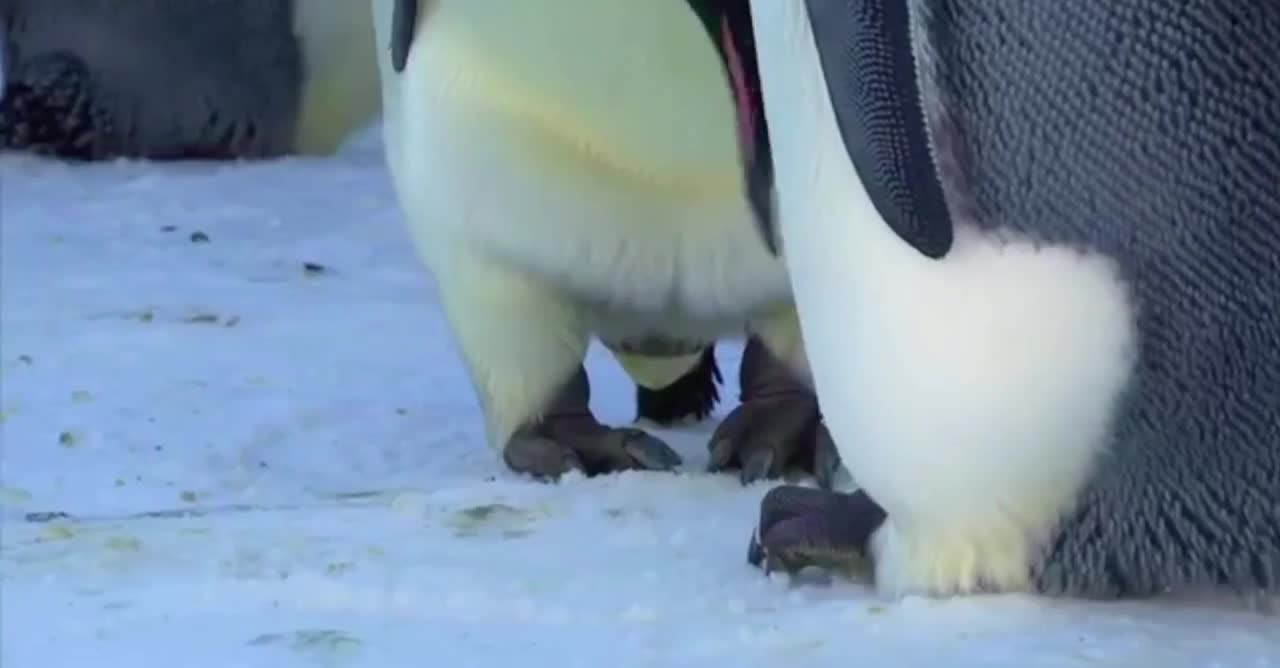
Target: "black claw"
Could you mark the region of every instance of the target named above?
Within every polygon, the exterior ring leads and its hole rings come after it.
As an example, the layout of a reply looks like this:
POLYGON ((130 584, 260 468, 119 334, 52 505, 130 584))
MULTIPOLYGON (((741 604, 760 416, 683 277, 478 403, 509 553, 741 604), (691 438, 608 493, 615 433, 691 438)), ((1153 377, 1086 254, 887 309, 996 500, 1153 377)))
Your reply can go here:
POLYGON ((815 479, 820 488, 827 490, 832 489, 836 477, 842 466, 841 460, 828 430, 823 422, 819 421, 815 426, 813 471, 815 479))
POLYGON ((776 458, 774 450, 770 448, 761 448, 748 455, 741 468, 740 479, 743 484, 750 484, 757 481, 773 477, 776 458))
POLYGON ((576 453, 571 450, 565 450, 562 455, 562 473, 566 473, 570 471, 576 471, 585 474, 587 473, 586 468, 580 457, 576 453))
POLYGON ((709 461, 707 467, 708 472, 718 472, 724 470, 729 464, 735 453, 733 441, 726 437, 719 437, 712 440, 709 461))
POLYGON ((638 429, 631 429, 626 432, 623 448, 633 461, 641 467, 650 470, 672 470, 683 463, 680 455, 659 439, 638 429))
POLYGON ((747 560, 750 565, 754 567, 760 567, 766 556, 765 552, 759 538, 758 531, 752 533, 748 551, 747 560))

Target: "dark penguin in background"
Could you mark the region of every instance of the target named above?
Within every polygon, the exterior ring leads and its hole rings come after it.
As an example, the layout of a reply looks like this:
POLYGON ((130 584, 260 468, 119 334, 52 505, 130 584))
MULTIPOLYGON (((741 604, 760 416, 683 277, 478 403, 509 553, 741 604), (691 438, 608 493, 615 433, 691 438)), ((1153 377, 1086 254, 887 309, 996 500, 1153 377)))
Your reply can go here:
POLYGON ((861 489, 852 496, 783 486, 765 497, 751 559, 786 567, 870 557, 878 588, 888 595, 1018 591, 1086 597, 1144 596, 1199 589, 1280 592, 1280 3, 1173 0, 1030 2, 964 0, 689 0, 721 51, 740 109, 746 182, 765 201, 759 226, 787 263, 819 401, 836 447, 861 489))
POLYGON ((380 105, 371 13, 367 0, 0 0, 0 30, 4 51, 4 87, 0 105, 0 148, 80 160, 123 158, 158 159, 211 159, 266 158, 289 154, 332 154, 348 136, 376 118, 380 105))

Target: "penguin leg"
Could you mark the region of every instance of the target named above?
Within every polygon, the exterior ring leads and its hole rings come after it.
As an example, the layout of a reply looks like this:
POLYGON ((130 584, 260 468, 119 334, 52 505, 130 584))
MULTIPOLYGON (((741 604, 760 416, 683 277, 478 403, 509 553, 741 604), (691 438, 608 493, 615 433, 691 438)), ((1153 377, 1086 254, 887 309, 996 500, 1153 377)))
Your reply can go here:
POLYGON ((710 441, 709 471, 716 472, 737 469, 744 484, 768 478, 779 478, 793 463, 812 472, 820 486, 829 489, 840 466, 840 460, 830 435, 821 419, 816 396, 794 371, 772 354, 758 337, 751 336, 745 348, 740 369, 740 403, 717 428, 710 441))
POLYGON ((757 528, 753 533, 747 559, 753 566, 762 567, 766 573, 778 570, 793 573, 812 565, 852 575, 869 572, 869 540, 887 517, 885 511, 862 490, 849 494, 785 484, 772 490, 762 500, 757 528))
POLYGON ((68 159, 87 160, 98 158, 96 134, 107 129, 100 127, 106 119, 94 111, 88 66, 78 57, 66 50, 37 55, 13 68, 0 102, 0 147, 68 159))
POLYGON ((680 457, 663 442, 637 429, 612 429, 597 422, 588 409, 590 390, 583 364, 589 334, 577 306, 553 288, 495 260, 444 239, 434 239, 433 244, 449 252, 428 251, 443 309, 485 413, 488 440, 511 469, 542 479, 554 479, 574 468, 591 475, 627 469, 671 469, 680 463, 680 457))

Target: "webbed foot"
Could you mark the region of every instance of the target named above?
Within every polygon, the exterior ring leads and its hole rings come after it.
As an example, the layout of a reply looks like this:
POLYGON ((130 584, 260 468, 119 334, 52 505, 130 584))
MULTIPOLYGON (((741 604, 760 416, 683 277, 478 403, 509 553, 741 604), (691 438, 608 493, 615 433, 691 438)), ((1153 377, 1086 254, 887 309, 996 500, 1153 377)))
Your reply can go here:
POLYGON ((543 479, 557 479, 567 471, 578 470, 587 475, 598 475, 627 470, 644 470, 667 471, 674 469, 682 463, 681 457, 663 441, 639 429, 610 427, 599 423, 589 410, 589 382, 585 371, 580 367, 538 421, 521 427, 509 438, 504 448, 503 459, 512 470, 543 479))
POLYGON ((798 466, 812 473, 821 487, 829 489, 842 465, 831 437, 822 421, 815 393, 794 377, 791 371, 771 354, 759 340, 752 337, 744 350, 740 374, 740 404, 721 423, 710 440, 710 458, 708 470, 714 472, 738 469, 743 484, 782 476, 790 466, 798 466))
POLYGON ((792 574, 806 567, 814 566, 850 574, 866 570, 869 558, 868 542, 875 531, 887 518, 885 511, 862 490, 849 494, 785 484, 772 490, 762 500, 758 525, 752 536, 748 552, 748 562, 769 572, 780 570, 792 574))

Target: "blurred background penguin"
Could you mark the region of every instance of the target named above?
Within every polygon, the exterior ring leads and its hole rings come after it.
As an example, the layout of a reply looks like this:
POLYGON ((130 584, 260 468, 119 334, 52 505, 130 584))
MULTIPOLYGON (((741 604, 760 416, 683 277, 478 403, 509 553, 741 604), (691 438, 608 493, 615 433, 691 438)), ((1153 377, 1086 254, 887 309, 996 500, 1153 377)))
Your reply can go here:
POLYGON ((121 157, 158 160, 267 158, 290 154, 327 155, 379 114, 380 105, 370 11, 367 1, 335 0, 0 0, 0 18, 3 22, 4 95, 0 102, 0 148, 76 160, 101 160, 121 157))

